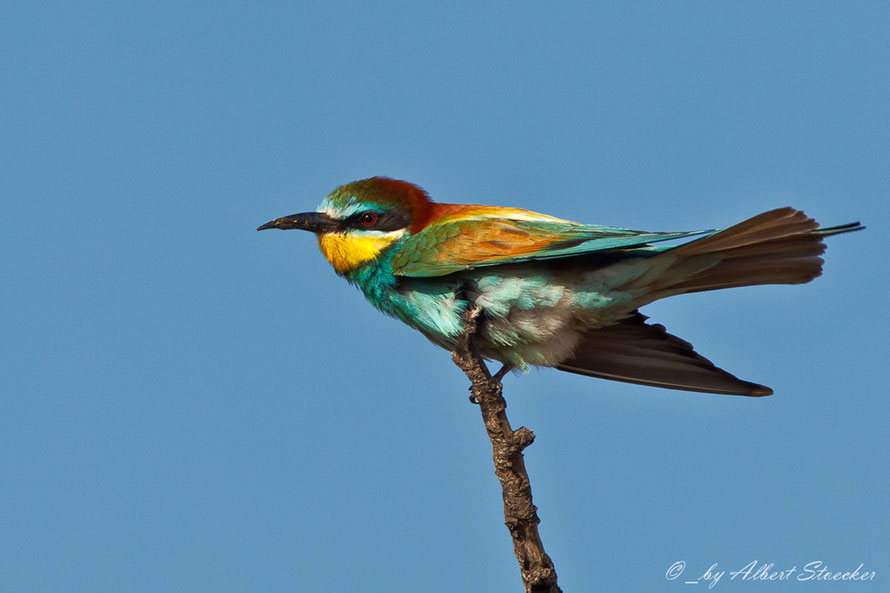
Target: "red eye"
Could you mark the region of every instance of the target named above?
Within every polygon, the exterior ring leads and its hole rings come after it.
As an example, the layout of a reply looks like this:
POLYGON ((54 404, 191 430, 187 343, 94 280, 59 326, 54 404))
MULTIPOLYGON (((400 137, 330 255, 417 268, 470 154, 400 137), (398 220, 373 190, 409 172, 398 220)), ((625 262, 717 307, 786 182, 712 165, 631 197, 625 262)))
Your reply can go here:
POLYGON ((365 226, 369 227, 373 225, 377 222, 378 218, 377 214, 368 212, 363 214, 361 218, 361 223, 365 226))

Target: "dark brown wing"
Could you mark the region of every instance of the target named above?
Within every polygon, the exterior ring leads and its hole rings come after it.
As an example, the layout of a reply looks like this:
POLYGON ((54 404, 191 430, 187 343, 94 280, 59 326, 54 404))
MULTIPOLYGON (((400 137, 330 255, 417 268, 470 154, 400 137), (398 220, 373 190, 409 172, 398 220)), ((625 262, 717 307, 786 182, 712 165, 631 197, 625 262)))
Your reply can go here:
POLYGON ((589 331, 573 356, 557 366, 559 370, 607 379, 672 389, 720 394, 754 396, 765 396, 774 393, 769 387, 741 380, 716 366, 707 359, 696 353, 691 344, 666 332, 664 326, 645 324, 647 317, 637 313, 633 316, 615 325, 589 331))

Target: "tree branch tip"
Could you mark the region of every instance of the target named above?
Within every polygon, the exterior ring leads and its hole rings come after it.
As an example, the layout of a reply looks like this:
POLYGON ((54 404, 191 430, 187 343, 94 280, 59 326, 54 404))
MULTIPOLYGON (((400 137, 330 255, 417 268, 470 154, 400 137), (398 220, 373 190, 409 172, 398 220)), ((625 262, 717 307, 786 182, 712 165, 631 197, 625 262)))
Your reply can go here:
POLYGON ((519 562, 525 593, 533 591, 561 593, 552 561, 545 552, 537 528, 540 520, 532 500, 530 482, 523 460, 523 450, 534 442, 535 434, 524 426, 513 431, 505 414, 506 402, 503 396, 502 378, 513 366, 506 365, 493 376, 484 359, 474 345, 482 309, 470 303, 461 315, 464 325, 460 333, 454 338, 453 361, 465 374, 471 383, 469 400, 479 405, 485 427, 491 442, 496 475, 501 483, 504 506, 505 524, 513 539, 514 554, 519 562))

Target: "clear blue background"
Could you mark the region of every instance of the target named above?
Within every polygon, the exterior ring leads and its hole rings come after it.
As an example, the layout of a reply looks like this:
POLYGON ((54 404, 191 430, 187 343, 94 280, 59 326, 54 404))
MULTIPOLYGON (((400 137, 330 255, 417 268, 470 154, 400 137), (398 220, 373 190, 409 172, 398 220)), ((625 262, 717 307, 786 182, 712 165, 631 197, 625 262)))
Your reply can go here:
POLYGON ((722 226, 774 207, 793 204, 828 225, 862 219, 869 231, 831 239, 824 277, 807 286, 753 288, 681 297, 649 307, 646 312, 731 372, 774 387, 774 398, 752 399, 664 391, 540 370, 506 379, 510 419, 538 435, 527 456, 543 537, 565 591, 691 591, 663 575, 672 562, 686 560, 690 578, 712 565, 735 570, 754 559, 784 569, 820 559, 836 570, 877 570, 874 584, 719 584, 718 590, 882 590, 890 578, 888 451, 887 227, 890 180, 890 4, 878 2, 485 3, 195 3, 61 2, 5 2, 0 9, 0 133, 2 364, 0 383, 0 592, 516 591, 521 589, 479 411, 466 401, 467 382, 448 357, 411 330, 379 314, 328 268, 310 235, 253 231, 270 218, 311 209, 336 185, 379 173, 418 182, 440 201, 520 206, 586 222, 662 231, 722 226))

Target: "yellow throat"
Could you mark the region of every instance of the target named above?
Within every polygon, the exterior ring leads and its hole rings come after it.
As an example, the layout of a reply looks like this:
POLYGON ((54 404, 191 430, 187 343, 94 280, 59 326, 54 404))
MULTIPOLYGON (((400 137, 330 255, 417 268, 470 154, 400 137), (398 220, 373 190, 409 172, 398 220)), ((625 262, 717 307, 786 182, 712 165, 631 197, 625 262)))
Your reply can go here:
POLYGON ((334 268, 338 274, 345 274, 359 265, 375 258, 381 251, 404 235, 404 230, 383 233, 376 231, 351 231, 343 233, 328 233, 319 235, 318 240, 321 251, 334 268))

